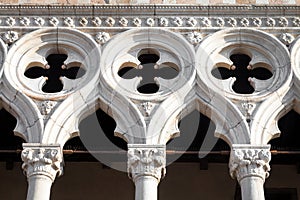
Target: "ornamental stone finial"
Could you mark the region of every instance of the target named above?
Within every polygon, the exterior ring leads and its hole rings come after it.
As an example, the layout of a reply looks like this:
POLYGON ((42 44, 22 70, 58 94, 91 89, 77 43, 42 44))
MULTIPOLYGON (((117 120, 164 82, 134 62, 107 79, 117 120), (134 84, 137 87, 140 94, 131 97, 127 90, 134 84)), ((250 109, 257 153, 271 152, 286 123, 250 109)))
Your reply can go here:
POLYGON ((129 177, 133 179, 134 183, 138 177, 143 176, 151 176, 155 177, 158 181, 165 176, 166 170, 166 154, 165 145, 156 145, 134 144, 128 144, 128 169, 129 177))
POLYGON ((63 170, 63 159, 61 149, 59 145, 43 145, 32 143, 26 143, 24 144, 23 145, 23 150, 21 156, 21 157, 24 162, 22 166, 24 173, 28 178, 35 175, 44 175, 48 177, 53 181, 54 181, 56 176, 60 176, 62 174, 63 170))
POLYGON ((230 174, 232 178, 236 178, 239 182, 244 178, 252 176, 261 177, 264 181, 269 175, 270 167, 269 163, 271 159, 270 146, 268 145, 262 146, 240 145, 233 145, 232 148, 229 165, 230 170, 230 174))

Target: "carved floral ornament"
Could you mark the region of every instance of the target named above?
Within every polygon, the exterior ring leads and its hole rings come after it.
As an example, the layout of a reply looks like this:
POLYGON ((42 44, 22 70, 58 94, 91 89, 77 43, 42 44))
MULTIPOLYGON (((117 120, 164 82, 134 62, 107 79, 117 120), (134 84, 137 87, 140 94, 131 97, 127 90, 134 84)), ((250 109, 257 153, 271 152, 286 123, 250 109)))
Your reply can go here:
POLYGON ((128 147, 128 172, 130 177, 135 181, 140 177, 143 176, 151 176, 155 177, 158 181, 165 176, 166 172, 166 153, 165 146, 163 145, 135 145, 129 144, 128 147))
POLYGON ((56 176, 58 176, 62 175, 63 171, 63 158, 61 150, 59 145, 57 146, 53 145, 45 146, 41 146, 29 143, 25 143, 27 144, 24 144, 24 149, 22 152, 21 157, 24 163, 23 163, 22 167, 24 171, 25 175, 27 175, 28 178, 35 175, 44 175, 48 177, 53 181, 54 181, 56 176))
POLYGON ((248 177, 252 177, 254 176, 259 177, 263 179, 263 182, 269 175, 270 167, 269 163, 271 159, 270 146, 260 146, 240 145, 233 145, 230 157, 230 161, 229 166, 230 170, 230 174, 232 178, 236 178, 239 182, 243 179, 248 177))
POLYGON ((170 17, 166 16, 148 17, 131 17, 125 16, 121 17, 101 16, 85 17, 87 16, 53 16, 49 17, 39 16, 29 16, 27 17, 11 16, 9 17, 0 17, 0 24, 11 27, 23 26, 24 27, 34 26, 39 27, 53 27, 57 26, 68 27, 112 27, 116 26, 123 27, 141 27, 139 26, 150 27, 154 26, 163 27, 197 27, 197 26, 205 28, 216 27, 282 27, 300 27, 300 18, 297 16, 260 17, 221 17, 213 16, 209 17, 203 16, 188 17, 182 16, 170 17))

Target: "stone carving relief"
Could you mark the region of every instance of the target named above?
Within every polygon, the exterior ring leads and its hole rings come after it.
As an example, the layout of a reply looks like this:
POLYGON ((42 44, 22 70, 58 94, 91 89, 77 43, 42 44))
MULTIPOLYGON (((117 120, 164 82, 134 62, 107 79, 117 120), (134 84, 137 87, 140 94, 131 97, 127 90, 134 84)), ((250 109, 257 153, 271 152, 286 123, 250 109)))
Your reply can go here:
POLYGON ((197 21, 194 17, 189 17, 191 18, 188 18, 186 23, 187 23, 188 26, 195 27, 196 26, 198 22, 197 21))
POLYGON ((152 18, 147 18, 146 23, 148 26, 153 27, 155 24, 155 20, 152 18))
POLYGON ((272 27, 273 27, 277 24, 276 23, 275 19, 268 17, 266 21, 267 26, 272 27))
POLYGON ((18 32, 14 31, 7 31, 7 32, 3 34, 2 38, 4 39, 2 40, 6 42, 4 43, 11 44, 18 40, 19 39, 19 35, 18 32))
POLYGON ((142 103, 141 103, 140 107, 141 105, 141 107, 144 111, 144 113, 146 117, 150 116, 151 113, 155 106, 155 104, 150 102, 144 102, 142 103))
POLYGON ((106 32, 100 32, 96 34, 95 39, 99 44, 103 44, 107 42, 110 38, 110 34, 106 32))
POLYGON ((247 148, 247 145, 243 146, 233 145, 233 148, 231 152, 229 167, 230 169, 230 174, 232 178, 236 178, 239 182, 244 178, 251 176, 256 176, 262 178, 264 181, 269 175, 270 167, 269 163, 271 159, 270 146, 264 146, 260 147, 260 146, 255 147, 253 146, 248 146, 247 148))
POLYGON ((45 24, 45 20, 44 19, 40 17, 36 17, 35 19, 34 17, 34 23, 39 26, 43 26, 45 24))
POLYGON ((152 176, 158 179, 159 180, 165 176, 166 170, 166 156, 165 147, 162 145, 128 145, 128 171, 129 175, 134 181, 136 180, 141 176, 152 176))
POLYGON ((242 18, 240 22, 243 28, 244 27, 248 27, 250 24, 249 20, 246 18, 242 18))
POLYGON ((300 18, 298 17, 294 17, 292 21, 294 26, 299 27, 300 25, 300 18))
POLYGON ((74 20, 70 17, 65 17, 64 20, 64 24, 69 27, 74 27, 75 25, 74 24, 74 20))
POLYGON ((202 40, 203 37, 201 33, 194 31, 195 32, 191 32, 187 34, 187 38, 190 43, 194 45, 199 44, 202 40))
POLYGON ((57 26, 59 23, 59 19, 58 21, 57 17, 50 17, 49 20, 50 25, 55 26, 57 26))
POLYGON ((94 17, 92 20, 92 24, 97 27, 101 26, 102 22, 102 20, 98 17, 94 17))
POLYGON ((279 37, 280 40, 286 45, 290 45, 294 40, 295 39, 293 35, 288 33, 282 33, 279 37))
POLYGON ((106 25, 111 27, 115 25, 115 19, 111 17, 108 17, 105 21, 105 23, 106 25))
POLYGON ((54 108, 57 103, 58 102, 52 101, 43 101, 39 103, 39 108, 42 115, 46 115, 50 114, 51 110, 54 108))
POLYGON ((21 157, 24 163, 23 162, 22 169, 23 169, 25 174, 28 178, 35 175, 40 175, 42 174, 48 177, 53 181, 54 181, 56 176, 60 176, 63 172, 63 160, 62 153, 60 147, 61 146, 48 145, 50 146, 40 146, 27 143, 28 144, 24 144, 24 148, 22 152, 21 157))
POLYGON ((123 17, 119 20, 119 24, 124 27, 126 27, 128 24, 128 20, 124 17, 123 17))
POLYGON ((136 17, 137 18, 134 18, 132 23, 137 27, 140 27, 142 23, 142 20, 140 18, 136 17))
POLYGON ((20 24, 24 26, 29 26, 30 24, 30 19, 27 17, 21 17, 20 20, 20 24))

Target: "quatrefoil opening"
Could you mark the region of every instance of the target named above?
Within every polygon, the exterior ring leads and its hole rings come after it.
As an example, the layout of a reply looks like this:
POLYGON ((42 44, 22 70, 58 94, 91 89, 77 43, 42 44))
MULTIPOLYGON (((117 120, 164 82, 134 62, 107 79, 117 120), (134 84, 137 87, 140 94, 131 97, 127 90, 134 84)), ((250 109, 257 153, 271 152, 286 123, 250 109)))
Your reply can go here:
POLYGON ((158 77, 168 80, 175 78, 179 72, 179 67, 175 63, 171 62, 164 62, 160 63, 161 57, 159 50, 151 48, 146 48, 140 50, 136 56, 137 60, 137 63, 130 62, 126 62, 122 64, 118 71, 118 75, 124 79, 132 79, 136 77, 139 77, 141 81, 136 89, 139 93, 148 94, 152 94, 158 92, 160 88, 159 82, 157 80, 158 77))
POLYGON ((65 63, 68 57, 66 54, 51 54, 46 58, 47 64, 45 65, 41 63, 34 62, 29 64, 24 74, 26 77, 31 79, 44 78, 45 82, 44 80, 41 90, 46 93, 54 93, 59 92, 63 90, 63 84, 62 77, 64 77, 72 80, 80 78, 85 74, 85 70, 81 66, 81 64, 76 62, 70 63, 65 63))
POLYGON ((254 65, 250 64, 252 59, 248 55, 241 53, 237 53, 233 54, 229 57, 230 61, 227 63, 221 62, 223 63, 217 63, 211 72, 214 77, 220 80, 224 80, 232 77, 236 79, 235 80, 232 86, 232 90, 237 93, 242 94, 251 94, 255 92, 255 85, 253 85, 253 78, 260 80, 267 80, 271 78, 274 74, 269 70, 272 68, 265 63, 257 63, 254 65))

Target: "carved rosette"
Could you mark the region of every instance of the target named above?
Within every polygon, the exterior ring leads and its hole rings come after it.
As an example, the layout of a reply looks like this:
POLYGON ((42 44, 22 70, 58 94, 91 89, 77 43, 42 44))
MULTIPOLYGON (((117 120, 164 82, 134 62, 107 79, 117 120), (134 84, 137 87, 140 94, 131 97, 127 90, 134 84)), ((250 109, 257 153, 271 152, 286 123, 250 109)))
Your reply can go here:
POLYGON ((128 144, 128 169, 129 177, 133 179, 134 183, 136 181, 138 177, 145 176, 151 176, 155 177, 158 181, 165 176, 166 170, 166 156, 165 145, 144 145, 132 144, 128 144))
POLYGON ((23 162, 22 168, 24 171, 24 173, 27 177, 28 178, 32 176, 39 175, 43 175, 48 177, 53 181, 54 181, 56 176, 60 176, 62 174, 63 170, 63 159, 60 146, 58 145, 53 145, 41 146, 38 144, 23 144, 23 150, 21 156, 22 159, 24 163, 23 162))
POLYGON ((238 145, 233 145, 230 158, 229 166, 230 170, 230 174, 232 178, 236 178, 239 182, 243 179, 247 177, 259 177, 263 179, 263 182, 269 175, 270 167, 269 163, 271 159, 270 147, 269 145, 263 146, 238 145))

